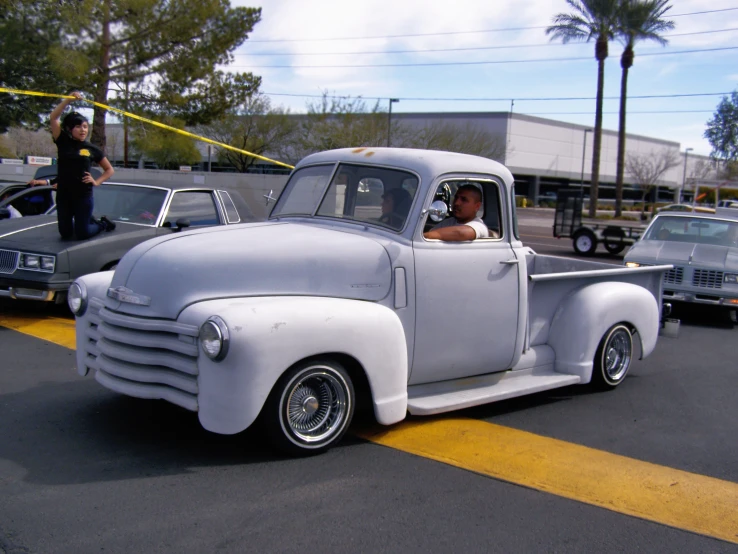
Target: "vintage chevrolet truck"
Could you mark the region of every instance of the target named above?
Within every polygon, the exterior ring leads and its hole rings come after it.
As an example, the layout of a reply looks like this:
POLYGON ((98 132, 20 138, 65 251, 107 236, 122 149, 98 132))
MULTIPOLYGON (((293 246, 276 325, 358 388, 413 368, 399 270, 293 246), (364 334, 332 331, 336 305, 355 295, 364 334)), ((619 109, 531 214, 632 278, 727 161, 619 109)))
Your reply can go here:
POLYGON ((513 177, 503 165, 484 158, 447 152, 359 147, 309 155, 297 165, 265 222, 189 231, 149 240, 128 251, 115 270, 81 276, 71 287, 68 304, 76 316, 78 373, 92 372, 102 386, 132 397, 162 399, 197 413, 203 428, 220 434, 238 434, 259 420, 276 446, 294 454, 316 453, 335 445, 347 430, 357 405, 371 408, 376 421, 387 426, 413 415, 436 414, 564 386, 589 383, 611 389, 622 383, 635 356, 645 357, 655 348, 661 320, 662 277, 669 264, 632 269, 594 262, 539 255, 522 243, 517 229, 513 177), (445 218, 457 187, 472 184, 483 198, 478 214, 490 231, 490 238, 455 242, 426 239, 423 232, 445 218))

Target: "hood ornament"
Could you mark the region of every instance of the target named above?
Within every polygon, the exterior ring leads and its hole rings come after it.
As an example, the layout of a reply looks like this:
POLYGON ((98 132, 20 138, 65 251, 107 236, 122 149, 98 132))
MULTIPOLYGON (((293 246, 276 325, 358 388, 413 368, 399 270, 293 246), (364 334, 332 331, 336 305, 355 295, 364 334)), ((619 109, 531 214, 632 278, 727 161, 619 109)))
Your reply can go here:
POLYGON ((114 287, 108 288, 107 295, 108 297, 122 302, 143 306, 149 306, 151 302, 151 298, 147 296, 139 294, 123 286, 112 288, 114 287))

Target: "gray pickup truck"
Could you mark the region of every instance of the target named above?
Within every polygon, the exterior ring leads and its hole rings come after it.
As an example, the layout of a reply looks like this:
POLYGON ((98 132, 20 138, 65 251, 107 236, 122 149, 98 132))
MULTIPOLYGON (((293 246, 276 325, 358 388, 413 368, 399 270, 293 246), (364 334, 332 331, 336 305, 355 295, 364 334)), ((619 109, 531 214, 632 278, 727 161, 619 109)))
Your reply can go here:
POLYGON ((236 434, 260 420, 277 446, 294 454, 317 453, 337 443, 348 428, 357 405, 370 407, 379 424, 390 425, 412 414, 436 414, 564 386, 589 383, 612 389, 623 381, 634 357, 648 355, 656 344, 661 318, 662 277, 669 265, 632 269, 593 262, 538 255, 521 243, 516 224, 513 177, 505 167, 488 159, 447 152, 359 147, 313 154, 298 164, 265 222, 191 231, 157 238, 136 246, 122 258, 115 271, 96 273, 75 280, 68 301, 77 318, 77 366, 81 376, 91 371, 101 385, 129 396, 166 400, 197 413, 204 428, 217 433, 236 434), (447 216, 449 200, 459 186, 472 183, 482 194, 481 218, 491 237, 454 243, 426 238, 424 232, 447 216))

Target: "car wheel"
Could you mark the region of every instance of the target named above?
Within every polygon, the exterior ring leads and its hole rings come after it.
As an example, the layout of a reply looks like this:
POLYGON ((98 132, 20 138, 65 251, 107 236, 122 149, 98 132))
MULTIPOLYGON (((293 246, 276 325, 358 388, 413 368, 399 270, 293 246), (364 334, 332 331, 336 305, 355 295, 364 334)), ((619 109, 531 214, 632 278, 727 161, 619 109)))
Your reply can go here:
POLYGON ((616 324, 605 333, 595 354, 592 378, 592 384, 599 389, 611 389, 617 387, 624 379, 628 372, 632 358, 633 346, 633 341, 630 329, 625 324, 616 324))
POLYGON ((597 239, 594 233, 588 229, 579 229, 573 236, 573 246, 576 253, 582 255, 591 256, 595 253, 597 246, 597 239))
POLYGON ((321 453, 339 442, 347 430, 353 417, 355 404, 355 395, 352 382, 344 367, 332 360, 314 360, 298 365, 283 375, 274 388, 265 406, 264 420, 269 439, 275 447, 291 455, 308 455, 321 453))

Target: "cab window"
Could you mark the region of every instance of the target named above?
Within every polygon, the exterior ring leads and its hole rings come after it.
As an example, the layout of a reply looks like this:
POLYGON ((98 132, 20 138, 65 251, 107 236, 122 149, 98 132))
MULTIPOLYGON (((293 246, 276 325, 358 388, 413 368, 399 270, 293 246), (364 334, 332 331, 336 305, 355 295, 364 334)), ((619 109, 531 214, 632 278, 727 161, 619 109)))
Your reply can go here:
MULTIPOLYGON (((448 218, 453 217, 452 211, 454 199, 457 191, 461 186, 472 185, 482 193, 482 206, 477 214, 487 227, 489 231, 489 237, 481 240, 499 240, 503 235, 503 230, 501 224, 501 198, 499 185, 495 181, 483 179, 454 179, 444 181, 438 185, 434 194, 433 201, 442 200, 448 207, 448 218)), ((424 228, 425 233, 441 222, 435 222, 427 217, 424 228)))

